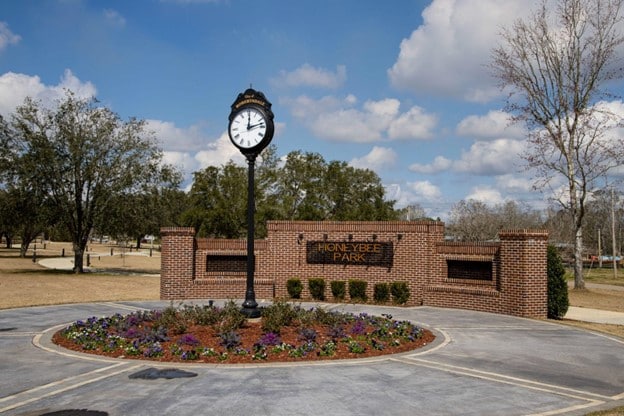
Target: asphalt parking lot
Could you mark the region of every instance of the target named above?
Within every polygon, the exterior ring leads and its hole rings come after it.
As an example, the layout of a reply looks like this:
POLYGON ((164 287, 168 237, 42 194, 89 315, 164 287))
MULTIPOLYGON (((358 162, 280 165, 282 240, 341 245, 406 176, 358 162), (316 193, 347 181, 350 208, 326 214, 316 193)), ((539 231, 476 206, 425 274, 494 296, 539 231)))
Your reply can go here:
POLYGON ((10 415, 314 415, 323 414, 346 415, 582 415, 595 410, 624 405, 624 344, 622 340, 554 323, 471 311, 427 307, 397 308, 366 305, 326 305, 342 310, 375 314, 390 313, 397 319, 408 319, 434 331, 438 338, 431 346, 414 352, 369 360, 335 361, 315 363, 243 365, 159 364, 143 361, 106 359, 62 350, 50 342, 51 335, 61 327, 75 320, 167 306, 166 301, 79 304, 0 310, 0 413, 10 415))

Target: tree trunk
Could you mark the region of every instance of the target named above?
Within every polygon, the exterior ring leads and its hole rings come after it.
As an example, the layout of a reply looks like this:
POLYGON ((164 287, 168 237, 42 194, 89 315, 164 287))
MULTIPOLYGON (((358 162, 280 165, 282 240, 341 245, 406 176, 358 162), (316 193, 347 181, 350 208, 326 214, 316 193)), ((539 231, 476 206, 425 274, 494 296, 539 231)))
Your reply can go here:
POLYGON ((80 244, 73 243, 74 257, 74 263, 73 272, 77 274, 84 273, 83 261, 84 253, 84 248, 83 246, 82 248, 80 244))
POLYGON ((20 258, 25 258, 26 256, 26 254, 30 244, 30 241, 22 241, 22 243, 20 247, 20 258))
POLYGON ((574 289, 585 289, 585 284, 583 276, 583 244, 582 227, 576 227, 575 237, 574 252, 574 289))

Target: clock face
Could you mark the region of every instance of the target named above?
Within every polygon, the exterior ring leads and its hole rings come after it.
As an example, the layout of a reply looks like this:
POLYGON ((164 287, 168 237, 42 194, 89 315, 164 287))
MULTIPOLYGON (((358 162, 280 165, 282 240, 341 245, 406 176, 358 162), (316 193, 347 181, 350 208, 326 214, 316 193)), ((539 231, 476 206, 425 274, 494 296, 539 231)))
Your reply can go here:
POLYGON ((263 113, 259 110, 252 107, 248 107, 237 113, 232 120, 229 127, 229 135, 234 144, 241 148, 248 149, 252 148, 260 144, 266 135, 267 129, 267 122, 263 113))

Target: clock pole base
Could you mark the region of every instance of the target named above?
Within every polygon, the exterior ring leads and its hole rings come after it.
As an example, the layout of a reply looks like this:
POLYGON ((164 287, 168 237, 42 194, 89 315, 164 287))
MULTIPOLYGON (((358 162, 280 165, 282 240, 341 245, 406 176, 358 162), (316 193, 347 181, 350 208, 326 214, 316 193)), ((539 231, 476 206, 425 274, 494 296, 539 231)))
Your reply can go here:
POLYGON ((244 305, 243 306, 241 310, 242 314, 246 316, 248 318, 258 318, 261 316, 261 312, 257 305, 253 307, 249 307, 244 305))

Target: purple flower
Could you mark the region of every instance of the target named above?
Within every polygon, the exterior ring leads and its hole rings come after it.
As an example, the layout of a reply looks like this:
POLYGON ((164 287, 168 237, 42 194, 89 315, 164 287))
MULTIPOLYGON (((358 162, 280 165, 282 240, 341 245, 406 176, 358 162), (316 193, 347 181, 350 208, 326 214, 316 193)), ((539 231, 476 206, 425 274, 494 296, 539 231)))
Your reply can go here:
POLYGON ((261 336, 257 344, 261 346, 275 346, 281 344, 281 339, 279 335, 273 332, 267 332, 261 336))
POLYGON ((177 344, 180 345, 197 346, 201 343, 200 342, 194 335, 190 334, 184 334, 178 339, 177 344))
POLYGON ((308 343, 312 343, 316 340, 317 334, 315 330, 311 328, 303 328, 299 333, 299 338, 304 341, 308 343))
POLYGON ((357 320, 351 329, 351 333, 354 335, 363 335, 365 334, 366 324, 361 320, 357 320))
POLYGON ((136 338, 140 336, 140 332, 137 328, 131 327, 133 328, 130 328, 122 335, 126 338, 136 338))

